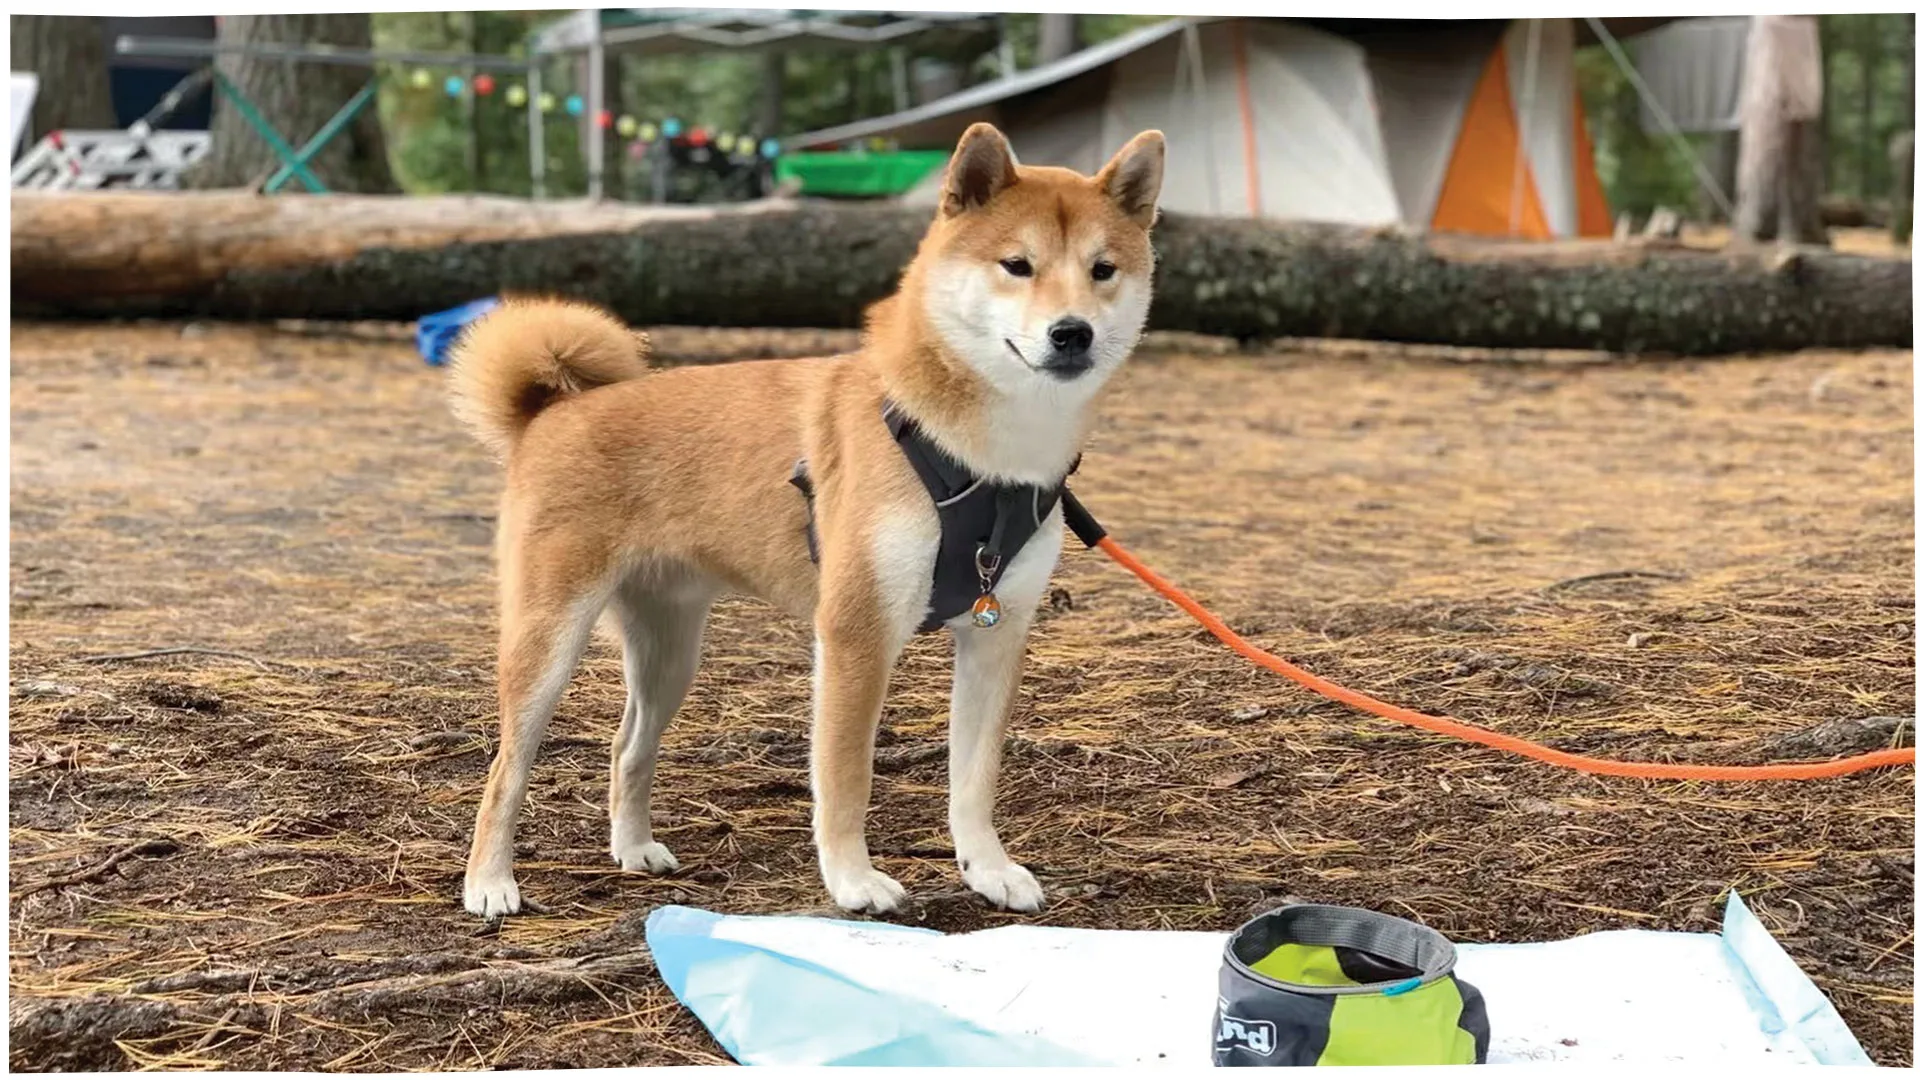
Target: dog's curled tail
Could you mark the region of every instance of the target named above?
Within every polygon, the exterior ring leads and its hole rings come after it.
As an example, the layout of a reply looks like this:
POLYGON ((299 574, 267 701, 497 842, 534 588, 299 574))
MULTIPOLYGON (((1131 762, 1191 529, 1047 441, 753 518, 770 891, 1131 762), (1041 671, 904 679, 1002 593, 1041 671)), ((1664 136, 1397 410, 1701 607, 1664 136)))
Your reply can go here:
POLYGON ((560 398, 640 376, 648 367, 648 340, 599 307, 566 300, 508 299, 469 328, 453 349, 449 375, 454 413, 474 431, 478 439, 504 458, 535 415, 560 398))

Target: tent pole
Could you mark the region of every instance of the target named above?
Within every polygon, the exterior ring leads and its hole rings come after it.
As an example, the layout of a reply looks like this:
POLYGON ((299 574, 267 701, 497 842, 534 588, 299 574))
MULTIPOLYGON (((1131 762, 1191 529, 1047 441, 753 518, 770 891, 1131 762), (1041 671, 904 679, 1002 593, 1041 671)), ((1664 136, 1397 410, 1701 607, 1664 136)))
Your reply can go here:
POLYGON ((1260 173, 1257 152, 1257 141, 1246 49, 1244 23, 1237 19, 1234 28, 1234 56, 1242 129, 1244 162, 1246 173, 1248 211, 1251 217, 1258 218, 1262 216, 1260 192, 1260 173))
POLYGON ((603 193, 604 154, 604 134, 599 125, 599 119, 604 109, 604 60, 605 52, 604 34, 599 9, 588 9, 593 25, 592 34, 589 40, 587 81, 588 87, 585 133, 588 178, 587 195, 590 200, 599 200, 603 193))
POLYGON ((1516 119, 1516 146, 1510 195, 1509 236, 1519 234, 1523 189, 1529 174, 1527 167, 1527 132, 1536 93, 1539 41, 1542 24, 1541 19, 1529 19, 1527 46, 1525 57, 1520 114, 1516 119))
POLYGON ((1188 98, 1191 109, 1190 118, 1198 130, 1204 131, 1207 144, 1205 159, 1209 189, 1209 212, 1216 215, 1222 211, 1218 167, 1218 156, 1211 125, 1206 118, 1207 91, 1201 43, 1197 24, 1189 21, 1182 32, 1185 54, 1188 58, 1191 81, 1188 98))
POLYGON ((1186 111, 1184 119, 1190 119, 1193 100, 1190 90, 1189 59, 1187 51, 1184 46, 1184 33, 1183 44, 1176 54, 1173 78, 1170 88, 1170 98, 1169 103, 1174 112, 1178 113, 1184 105, 1186 111))
POLYGON ((1699 180, 1725 216, 1731 222, 1734 211, 1732 202, 1685 136, 1631 63, 1624 50, 1598 17, 1583 17, 1619 69, 1626 77, 1670 139, 1682 150, 1699 180))

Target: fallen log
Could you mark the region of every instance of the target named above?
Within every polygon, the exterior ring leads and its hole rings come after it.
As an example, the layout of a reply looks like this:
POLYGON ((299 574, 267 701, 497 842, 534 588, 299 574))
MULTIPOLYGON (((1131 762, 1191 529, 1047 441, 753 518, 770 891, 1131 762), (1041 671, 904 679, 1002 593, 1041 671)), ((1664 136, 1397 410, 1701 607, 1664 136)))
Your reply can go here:
MULTIPOLYGON (((889 292, 926 226, 926 210, 889 205, 770 202, 723 208, 536 203, 477 197, 269 197, 227 192, 13 195, 12 299, 16 316, 407 320, 503 290, 565 294, 604 303, 635 325, 854 327, 866 305, 889 292)), ((1672 241, 1527 243, 1298 223, 1170 216, 1155 229, 1159 266, 1152 326, 1239 338, 1340 337, 1470 346, 1704 355, 1803 348, 1912 346, 1912 262, 1806 248, 1691 249, 1672 241)))

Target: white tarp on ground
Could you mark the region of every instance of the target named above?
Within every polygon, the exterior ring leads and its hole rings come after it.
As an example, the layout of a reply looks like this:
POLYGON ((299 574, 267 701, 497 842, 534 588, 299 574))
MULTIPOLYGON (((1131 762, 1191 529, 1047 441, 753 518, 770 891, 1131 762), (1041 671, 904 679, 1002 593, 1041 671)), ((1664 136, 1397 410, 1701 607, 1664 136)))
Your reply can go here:
MULTIPOLYGON (((765 1065, 1119 1065, 1184 1068, 1210 1065, 1212 1019, 1225 934, 1088 930, 1022 925, 951 936, 911 927, 808 918, 727 916, 685 907, 664 907, 649 915, 646 938, 665 982, 739 1062, 765 1065)), ((1492 1035, 1489 1063, 1542 1062, 1737 1066, 1761 1064, 1871 1065, 1831 1005, 1734 895, 1720 935, 1619 930, 1541 944, 1461 945, 1456 973, 1485 996, 1492 1035)))

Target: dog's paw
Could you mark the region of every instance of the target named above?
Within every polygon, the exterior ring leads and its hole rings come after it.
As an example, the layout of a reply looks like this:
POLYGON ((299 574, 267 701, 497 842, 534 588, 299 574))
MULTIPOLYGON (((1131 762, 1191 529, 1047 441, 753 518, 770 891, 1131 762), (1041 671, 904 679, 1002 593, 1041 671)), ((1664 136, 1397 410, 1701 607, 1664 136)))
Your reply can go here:
POLYGON ((467 911, 488 920, 492 920, 519 913, 522 903, 517 883, 510 873, 495 875, 467 875, 464 886, 464 904, 467 911))
POLYGON ((679 868, 678 860, 666 846, 657 842, 649 842, 641 844, 631 844, 623 849, 616 849, 611 853, 623 871, 663 874, 669 873, 679 868))
POLYGON ((1016 863, 1006 862, 995 866, 972 865, 963 870, 963 879, 968 886, 998 907, 1020 912, 1033 912, 1040 909, 1045 893, 1030 872, 1016 863))
POLYGON ((880 914, 898 910, 905 898, 905 890, 897 881, 868 865, 845 871, 828 870, 823 875, 829 892, 837 905, 848 911, 880 914))

